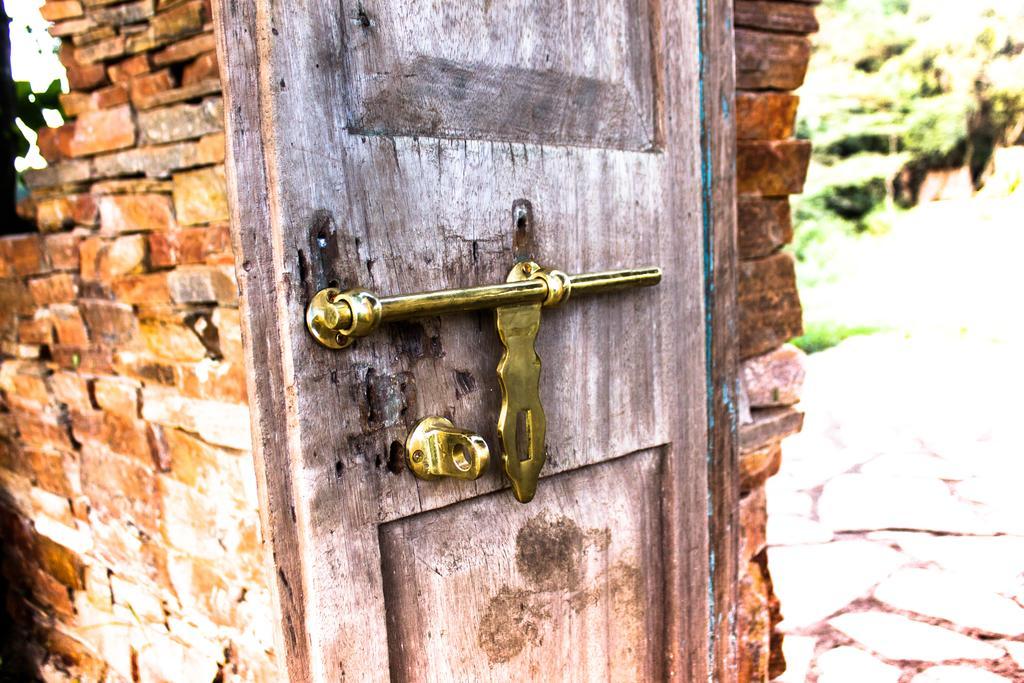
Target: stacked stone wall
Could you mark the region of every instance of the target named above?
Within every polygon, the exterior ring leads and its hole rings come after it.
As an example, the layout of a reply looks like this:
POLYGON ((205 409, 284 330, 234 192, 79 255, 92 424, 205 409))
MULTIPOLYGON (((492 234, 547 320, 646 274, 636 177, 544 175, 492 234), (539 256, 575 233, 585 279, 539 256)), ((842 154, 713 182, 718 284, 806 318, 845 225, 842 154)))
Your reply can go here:
MULTIPOLYGON (((220 86, 208 1, 202 0, 49 0, 41 10, 60 38, 71 91, 61 99, 69 123, 40 133, 39 145, 50 166, 26 176, 33 198, 22 209, 38 223, 41 233, 0 239, 0 393, 0 528, 9 623, 21 629, 26 663, 50 680, 275 680, 272 612, 261 552, 233 261, 228 233, 220 86)), ((738 621, 741 681, 764 681, 782 670, 781 649, 772 631, 780 616, 766 562, 764 481, 779 467, 781 439, 800 429, 802 415, 795 409, 802 377, 800 354, 785 343, 802 331, 793 259, 781 249, 793 236, 788 196, 801 191, 809 157, 809 143, 793 139, 797 96, 811 54, 807 35, 816 29, 813 1, 736 0, 739 266, 741 386, 741 607, 738 621)))
POLYGON ((273 614, 262 554, 233 258, 228 233, 220 81, 209 4, 203 0, 50 0, 40 10, 62 42, 59 54, 72 91, 60 98, 68 123, 40 132, 39 145, 49 168, 25 174, 33 199, 20 208, 37 222, 40 233, 0 238, 0 392, 0 528, 9 624, 23 632, 4 652, 7 668, 15 657, 47 679, 182 681, 274 680, 273 614))
POLYGON ((802 334, 802 311, 797 290, 794 258, 783 249, 794 237, 789 196, 802 192, 810 157, 810 142, 794 138, 798 98, 793 92, 802 85, 812 51, 808 35, 818 30, 814 12, 818 0, 735 0, 737 91, 736 97, 739 273, 738 277, 740 376, 740 516, 742 531, 740 554, 740 604, 738 622, 740 681, 765 681, 780 675, 785 668, 780 636, 773 632, 784 610, 774 594, 767 561, 767 518, 765 481, 780 468, 783 438, 800 430, 803 416, 796 407, 804 374, 802 352, 786 342, 802 334))

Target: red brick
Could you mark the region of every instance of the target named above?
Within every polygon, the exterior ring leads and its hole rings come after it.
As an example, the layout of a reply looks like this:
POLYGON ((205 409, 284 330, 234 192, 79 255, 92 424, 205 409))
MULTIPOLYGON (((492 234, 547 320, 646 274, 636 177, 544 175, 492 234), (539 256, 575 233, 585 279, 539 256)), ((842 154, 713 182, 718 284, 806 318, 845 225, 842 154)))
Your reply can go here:
POLYGON ((23 281, 10 279, 0 279, 0 301, 2 305, 0 309, 0 319, 20 315, 28 317, 34 315, 37 309, 29 294, 28 289, 23 281))
POLYGON ((119 378, 97 378, 93 383, 93 392, 96 402, 101 409, 123 416, 138 417, 139 411, 139 387, 137 383, 119 378))
POLYGON ((106 61, 122 56, 125 52, 126 36, 116 34, 87 44, 78 46, 76 50, 76 60, 82 63, 92 63, 106 61))
POLYGON ((87 346, 89 342, 87 331, 79 309, 75 305, 65 304, 50 305, 50 310, 58 342, 63 345, 72 346, 87 346))
POLYGON ((77 0, 48 0, 39 10, 42 18, 48 21, 58 21, 83 16, 83 9, 81 3, 77 0))
POLYGON ((54 198, 38 200, 36 207, 36 222, 41 232, 52 232, 70 229, 74 225, 73 210, 73 202, 67 195, 54 198))
POLYGON ((197 153, 197 163, 202 164, 223 164, 225 157, 225 139, 223 133, 214 133, 201 137, 198 142, 197 153))
MULTIPOLYGON (((102 2, 104 7, 93 7, 89 15, 102 25, 121 26, 143 22, 153 16, 155 8, 154 0, 137 0, 130 2, 112 2, 106 1, 102 2)), ((87 0, 88 4, 92 0, 87 0)))
POLYGON ((139 331, 138 324, 133 308, 125 304, 102 300, 93 300, 83 299, 79 305, 88 330, 90 338, 94 344, 115 347, 123 347, 138 339, 139 331))
POLYGON ((208 351, 194 330, 183 324, 169 320, 142 319, 140 323, 140 331, 151 354, 158 358, 171 361, 190 362, 197 362, 208 358, 208 351))
POLYGON ((127 194, 101 197, 99 201, 100 224, 102 232, 110 234, 128 232, 137 232, 170 229, 176 225, 170 197, 160 194, 127 194))
POLYGON ((28 281, 29 290, 35 303, 40 306, 44 306, 54 303, 72 303, 78 295, 78 276, 67 273, 59 273, 53 275, 32 279, 28 281))
POLYGON ((121 105, 114 108, 83 113, 76 122, 75 133, 70 145, 71 156, 80 157, 130 147, 135 143, 136 130, 132 110, 129 105, 121 105))
POLYGON ((63 369, 75 370, 90 374, 110 374, 114 372, 112 365, 112 350, 108 347, 100 347, 94 348, 82 346, 69 346, 57 344, 51 348, 51 359, 56 366, 63 369))
POLYGON ((80 265, 79 269, 82 280, 87 281, 94 281, 98 279, 98 274, 100 253, 105 247, 108 241, 99 236, 91 236, 82 240, 79 245, 79 249, 80 265))
POLYGON ((132 78, 129 85, 131 101, 138 107, 144 107, 154 95, 173 89, 177 85, 169 69, 164 69, 157 72, 142 75, 132 78))
POLYGON ((51 164, 71 157, 71 142, 74 136, 75 128, 74 121, 55 128, 47 127, 41 128, 38 132, 37 142, 41 155, 51 164))
POLYGON ((241 589, 236 579, 225 575, 225 562, 195 558, 183 553, 171 552, 168 558, 168 568, 175 591, 185 610, 196 610, 218 625, 236 627, 240 620, 239 605, 235 597, 241 589))
POLYGON ((198 57, 192 62, 185 67, 182 76, 181 85, 187 85, 199 82, 206 79, 219 77, 218 63, 216 53, 214 52, 209 52, 198 57))
POLYGON ((802 193, 810 158, 811 142, 803 140, 786 140, 782 141, 740 141, 737 146, 737 184, 739 193, 771 197, 802 193))
POLYGON ((54 37, 64 37, 71 36, 72 44, 77 37, 80 41, 94 33, 102 34, 101 37, 105 37, 108 31, 113 30, 102 27, 97 27, 94 21, 87 17, 78 17, 61 21, 50 25, 47 29, 48 33, 54 37))
POLYGON ((52 343, 53 339, 53 325, 49 315, 48 311, 42 311, 40 316, 33 318, 20 320, 18 324, 18 341, 23 344, 33 344, 48 345, 52 343))
POLYGON ((166 273, 160 272, 150 274, 132 275, 115 278, 112 282, 112 287, 116 298, 120 301, 131 304, 149 304, 168 303, 172 300, 168 286, 166 273))
POLYGON ((749 260, 768 256, 792 240, 793 230, 789 197, 777 198, 748 197, 739 197, 737 204, 738 242, 740 260, 749 260))
POLYGON ((734 6, 734 21, 737 26, 789 33, 803 33, 808 34, 816 32, 819 27, 814 13, 817 1, 809 2, 798 1, 794 2, 780 2, 776 0, 737 0, 734 6))
POLYGON ((171 363, 158 360, 147 354, 123 351, 117 353, 114 364, 115 370, 119 375, 138 380, 148 387, 160 385, 167 387, 174 387, 176 377, 175 366, 171 363))
POLYGON ((108 248, 100 255, 99 273, 101 280, 109 281, 118 276, 137 273, 143 269, 147 251, 147 244, 143 235, 126 235, 117 238, 108 243, 108 248))
POLYGON ((771 33, 738 28, 735 32, 736 50, 736 88, 743 90, 795 90, 802 85, 807 69, 811 52, 810 40, 803 36, 771 33))
POLYGON ((229 229, 226 224, 200 228, 184 228, 176 231, 154 232, 149 235, 150 262, 153 267, 167 267, 180 265, 215 264, 224 264, 229 265, 233 263, 233 255, 231 250, 229 229))
POLYGON ((224 167, 218 166, 174 175, 174 203, 179 223, 183 225, 193 225, 205 223, 224 222, 228 221, 228 212, 226 182, 224 167))
POLYGON ((793 258, 789 253, 781 252, 763 259, 740 262, 738 285, 740 356, 744 359, 767 352, 802 334, 802 310, 796 284, 796 278, 793 258))
POLYGON ((105 84, 107 80, 106 70, 101 63, 91 64, 83 64, 73 63, 66 66, 66 75, 68 79, 69 85, 73 90, 91 90, 105 84))
POLYGON ((759 448, 742 452, 739 458, 740 490, 745 493, 764 485, 768 478, 777 473, 781 464, 781 443, 774 442, 759 448))
POLYGON ((51 390, 58 401, 65 404, 72 410, 87 411, 93 408, 88 384, 84 377, 74 372, 58 371, 49 378, 51 390))
POLYGON ((124 235, 111 240, 93 236, 83 241, 80 251, 82 258, 81 272, 83 280, 109 283, 117 277, 141 272, 144 266, 147 248, 145 237, 141 235, 124 235))
POLYGON ((95 198, 89 194, 82 194, 74 197, 73 204, 73 218, 76 224, 87 226, 96 226, 99 217, 97 204, 95 198))
POLYGON ((165 474, 158 476, 160 495, 164 502, 164 538, 170 546, 194 556, 209 559, 233 557, 239 552, 246 550, 251 543, 245 536, 246 528, 256 525, 251 515, 243 513, 239 504, 232 505, 227 491, 220 486, 213 492, 200 491, 185 485, 165 474))
POLYGON ((224 655, 211 645, 202 648, 198 643, 187 643, 166 633, 164 629, 153 629, 151 634, 146 635, 146 647, 139 650, 134 663, 140 681, 165 681, 176 680, 197 681, 216 680, 220 671, 220 662, 224 655))
POLYGON ((75 232, 63 232, 47 235, 44 239, 44 250, 53 268, 57 270, 79 270, 79 253, 78 249, 81 236, 75 232))
POLYGON ((77 464, 73 458, 62 452, 53 450, 31 449, 26 449, 24 456, 27 460, 34 486, 50 493, 67 498, 73 498, 80 490, 80 483, 77 479, 77 464))
POLYGON ((35 555, 40 567, 56 579, 67 588, 73 590, 80 590, 84 588, 84 562, 78 554, 67 548, 40 534, 36 539, 35 555))
POLYGON ((107 72, 111 81, 116 84, 126 86, 132 78, 150 72, 150 66, 149 59, 147 54, 139 54, 132 57, 128 58, 108 67, 107 72))
POLYGON ((43 370, 38 364, 15 361, 6 361, 0 368, 0 386, 7 394, 8 399, 18 399, 20 405, 31 405, 41 410, 50 403, 50 396, 43 370))
POLYGON ((246 369, 239 356, 231 360, 225 356, 224 360, 208 362, 202 366, 195 364, 180 364, 175 367, 176 385, 183 396, 204 400, 232 403, 247 403, 246 369))
POLYGON ((67 426, 63 424, 59 415, 47 411, 23 410, 16 408, 12 410, 18 425, 19 436, 23 444, 31 447, 42 448, 53 448, 69 451, 73 449, 68 432, 67 426))
POLYGON ((106 109, 119 105, 127 103, 129 99, 127 87, 123 84, 114 84, 88 93, 75 91, 60 95, 60 101, 65 114, 69 117, 76 117, 85 112, 106 109))
POLYGON ((194 433, 207 442, 237 450, 251 450, 251 440, 248 406, 190 399, 181 396, 175 391, 157 387, 143 386, 142 414, 144 419, 164 426, 177 428, 194 433))
POLYGON ((0 276, 8 277, 12 274, 20 277, 47 272, 40 236, 32 234, 33 235, 18 235, 0 238, 0 276))
POLYGON ((739 140, 748 140, 787 139, 793 135, 799 98, 791 93, 773 92, 739 92, 736 96, 736 116, 737 136, 739 140))
POLYGON ((153 63, 158 66, 164 66, 169 64, 187 61, 203 53, 215 50, 216 42, 212 33, 205 33, 194 37, 176 42, 158 52, 153 54, 153 63))
POLYGON ((82 636, 77 631, 72 635, 69 628, 58 622, 46 632, 44 646, 51 660, 61 662, 62 666, 67 668, 68 675, 71 680, 96 681, 108 678, 108 663, 102 659, 89 646, 82 642, 82 636))
POLYGON ((31 588, 35 601, 45 604, 60 617, 71 619, 74 615, 74 607, 71 601, 68 589, 53 577, 41 569, 27 571, 30 577, 31 588))
POLYGON ((189 266, 178 268, 168 273, 167 282, 172 300, 177 303, 211 303, 232 304, 237 303, 238 291, 232 268, 220 267, 189 266))
POLYGON ((105 411, 71 412, 73 434, 79 443, 91 442, 100 447, 104 447, 121 455, 133 457, 148 466, 154 464, 149 438, 149 427, 147 423, 130 415, 125 416, 105 411))
MULTIPOLYGON (((83 490, 89 498, 91 506, 116 520, 133 522, 136 526, 150 536, 160 535, 160 502, 155 474, 152 469, 132 457, 119 455, 93 442, 85 442, 81 449, 81 473, 83 490)), ((138 550, 131 554, 137 559, 138 550)))
POLYGON ((185 36, 198 31, 202 29, 207 16, 203 1, 189 2, 175 8, 159 14, 151 20, 150 25, 153 37, 159 39, 172 39, 185 36))

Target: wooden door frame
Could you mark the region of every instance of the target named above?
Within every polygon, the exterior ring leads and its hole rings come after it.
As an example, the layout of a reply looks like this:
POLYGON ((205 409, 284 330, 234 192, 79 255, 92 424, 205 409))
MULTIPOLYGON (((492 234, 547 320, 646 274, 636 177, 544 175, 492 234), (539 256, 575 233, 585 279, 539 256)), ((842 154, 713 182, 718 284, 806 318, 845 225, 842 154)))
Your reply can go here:
MULTIPOLYGON (((214 0, 213 9, 224 101, 228 187, 232 243, 239 285, 242 333, 247 348, 246 369, 262 530, 275 612, 275 647, 280 669, 295 681, 310 680, 309 644, 305 634, 305 585, 301 561, 303 542, 294 523, 293 480, 287 445, 287 413, 280 397, 287 396, 286 375, 279 352, 283 341, 276 320, 289 312, 279 310, 274 266, 282 264, 283 255, 275 252, 266 155, 268 151, 263 134, 263 94, 267 36, 252 29, 261 25, 263 4, 250 1, 214 0)), ((737 443, 738 341, 735 155, 735 60, 732 0, 694 0, 699 15, 702 199, 708 426, 707 465, 709 532, 709 613, 706 619, 711 650, 708 654, 712 681, 732 681, 737 676, 736 625, 738 596, 739 500, 737 443)))

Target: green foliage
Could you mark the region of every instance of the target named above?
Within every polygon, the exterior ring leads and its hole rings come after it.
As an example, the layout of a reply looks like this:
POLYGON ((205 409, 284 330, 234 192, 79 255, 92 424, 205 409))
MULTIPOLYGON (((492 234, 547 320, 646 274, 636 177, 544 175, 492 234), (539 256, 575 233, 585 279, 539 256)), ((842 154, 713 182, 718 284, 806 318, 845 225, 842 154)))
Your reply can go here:
MULTIPOLYGON (((49 109, 61 111, 59 99, 61 92, 61 84, 59 80, 54 80, 44 91, 40 92, 33 91, 30 83, 26 81, 16 81, 14 85, 16 98, 15 107, 15 116, 29 129, 37 131, 47 125, 44 116, 44 110, 49 109)), ((31 144, 18 127, 12 123, 14 140, 16 145, 15 152, 17 156, 23 156, 28 153, 31 144)))
POLYGON ((883 328, 868 326, 847 326, 830 322, 808 323, 805 327, 805 334, 791 341, 792 343, 809 354, 819 352, 835 346, 844 340, 856 336, 864 336, 874 334, 883 331, 883 328))
POLYGON ((794 199, 795 240, 790 249, 796 257, 799 286, 807 308, 806 334, 795 342, 809 352, 831 347, 849 336, 878 332, 877 326, 856 324, 877 322, 858 303, 882 278, 869 257, 896 236, 879 239, 909 215, 904 209, 914 202, 918 185, 931 169, 969 166, 976 183, 981 182, 995 147, 1024 143, 1024 3, 1019 0, 976 0, 953 2, 930 0, 824 0, 817 13, 823 29, 815 39, 815 51, 802 95, 796 137, 812 140, 814 152, 804 195, 794 199))
POLYGON ((911 165, 954 166, 967 163, 981 173, 995 144, 1013 144, 1024 131, 1024 4, 1016 0, 976 0, 972 2, 937 3, 932 0, 880 0, 870 1, 826 0, 819 12, 823 27, 803 95, 801 131, 808 132, 816 144, 816 155, 827 164, 827 157, 845 158, 863 152, 908 151, 911 165))
POLYGON ((968 122, 974 103, 961 93, 951 93, 916 100, 909 109, 902 138, 905 149, 911 152, 914 159, 921 160, 932 160, 940 166, 965 144, 968 134, 968 122))

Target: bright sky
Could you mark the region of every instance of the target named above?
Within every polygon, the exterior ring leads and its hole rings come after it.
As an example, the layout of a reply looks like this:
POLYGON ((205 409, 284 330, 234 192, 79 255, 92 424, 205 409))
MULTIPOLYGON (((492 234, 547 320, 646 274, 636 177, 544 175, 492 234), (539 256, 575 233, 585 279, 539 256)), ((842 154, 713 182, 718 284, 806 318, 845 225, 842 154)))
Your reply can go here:
MULTIPOLYGON (((28 80, 35 91, 43 91, 55 79, 62 80, 62 89, 67 93, 68 87, 64 69, 57 57, 55 51, 60 41, 47 33, 48 24, 38 13, 44 0, 4 0, 5 9, 12 20, 10 26, 12 75, 15 81, 28 80)), ((35 145, 36 134, 19 123, 19 127, 33 145, 27 157, 17 159, 15 165, 19 171, 29 168, 40 168, 46 165, 35 145)), ((49 126, 60 126, 63 122, 59 113, 53 110, 47 110, 43 112, 49 126)))

